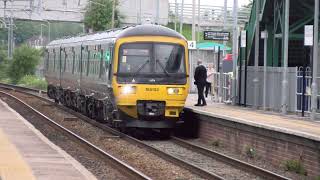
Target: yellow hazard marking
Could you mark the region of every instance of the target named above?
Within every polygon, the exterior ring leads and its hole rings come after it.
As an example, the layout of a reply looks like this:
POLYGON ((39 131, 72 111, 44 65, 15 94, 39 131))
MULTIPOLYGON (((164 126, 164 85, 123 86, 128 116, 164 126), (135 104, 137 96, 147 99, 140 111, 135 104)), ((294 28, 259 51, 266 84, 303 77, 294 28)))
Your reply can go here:
POLYGON ((34 180, 35 178, 30 167, 28 165, 24 160, 17 149, 16 148, 8 139, 1 129, 0 130, 0 180, 34 180))

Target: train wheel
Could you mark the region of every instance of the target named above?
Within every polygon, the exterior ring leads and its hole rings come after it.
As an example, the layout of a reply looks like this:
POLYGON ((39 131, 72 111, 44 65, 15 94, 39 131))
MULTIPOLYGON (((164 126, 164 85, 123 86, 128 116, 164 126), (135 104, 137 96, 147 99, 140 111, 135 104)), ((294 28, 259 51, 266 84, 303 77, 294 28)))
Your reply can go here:
POLYGON ((50 85, 49 85, 47 89, 47 93, 49 98, 54 99, 55 99, 55 90, 54 86, 50 85))
POLYGON ((76 95, 76 102, 77 100, 76 105, 76 111, 81 112, 81 99, 80 95, 76 95))
POLYGON ((59 102, 65 106, 66 105, 65 102, 65 94, 63 89, 61 88, 59 88, 58 93, 58 98, 59 102))
POLYGON ((75 93, 74 92, 70 92, 71 104, 71 106, 73 110, 77 110, 77 97, 75 93))
POLYGON ((99 101, 96 107, 98 108, 96 108, 97 112, 97 121, 101 123, 108 123, 109 119, 110 121, 108 110, 106 103, 105 103, 101 101, 99 101))
POLYGON ((87 115, 87 110, 86 107, 87 109, 85 97, 82 97, 81 100, 81 110, 82 114, 87 115))
POLYGON ((92 118, 93 120, 95 117, 95 110, 94 106, 95 108, 95 103, 93 99, 91 99, 91 98, 87 100, 86 104, 87 104, 86 108, 88 117, 92 118))
POLYGON ((68 89, 65 93, 65 98, 66 106, 68 107, 72 107, 71 93, 68 89))

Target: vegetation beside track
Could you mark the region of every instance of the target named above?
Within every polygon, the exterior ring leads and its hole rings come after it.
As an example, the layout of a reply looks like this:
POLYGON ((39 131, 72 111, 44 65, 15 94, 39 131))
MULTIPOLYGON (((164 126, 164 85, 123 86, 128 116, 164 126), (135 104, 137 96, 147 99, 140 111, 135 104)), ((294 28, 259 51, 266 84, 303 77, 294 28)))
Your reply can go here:
POLYGON ((9 60, 5 51, 0 49, 0 82, 13 84, 37 89, 46 90, 47 84, 45 80, 36 76, 35 75, 36 68, 41 60, 42 52, 41 50, 35 49, 27 46, 27 45, 23 45, 17 48, 16 48, 13 54, 13 59, 9 60))
POLYGON ((38 76, 31 75, 27 75, 25 76, 16 84, 24 87, 35 88, 33 89, 47 90, 47 83, 45 79, 37 77, 38 76))

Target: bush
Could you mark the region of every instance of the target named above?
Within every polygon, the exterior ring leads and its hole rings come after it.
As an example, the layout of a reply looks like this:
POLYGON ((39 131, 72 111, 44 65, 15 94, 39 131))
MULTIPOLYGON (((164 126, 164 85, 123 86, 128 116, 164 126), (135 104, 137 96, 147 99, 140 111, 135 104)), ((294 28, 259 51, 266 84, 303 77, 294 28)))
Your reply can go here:
POLYGON ((285 170, 288 171, 295 172, 295 173, 303 175, 307 175, 307 173, 301 162, 297 160, 289 160, 285 162, 285 170))
POLYGON ((47 88, 47 82, 45 80, 32 75, 27 75, 22 78, 21 79, 18 83, 18 85, 26 87, 38 89, 42 90, 46 90, 47 88))
POLYGON ((256 150, 255 149, 255 148, 248 146, 246 146, 246 153, 247 157, 251 158, 255 158, 257 154, 256 150))
POLYGON ((9 66, 8 71, 9 69, 8 74, 11 80, 14 84, 18 82, 20 79, 26 75, 34 75, 36 68, 36 67, 40 61, 41 57, 41 53, 39 50, 26 46, 28 45, 23 45, 18 48, 16 48, 13 54, 13 59, 9 66))
POLYGON ((7 76, 8 72, 8 64, 9 62, 7 58, 7 54, 4 52, 6 51, 0 50, 0 81, 3 82, 8 82, 10 81, 8 75, 7 76))

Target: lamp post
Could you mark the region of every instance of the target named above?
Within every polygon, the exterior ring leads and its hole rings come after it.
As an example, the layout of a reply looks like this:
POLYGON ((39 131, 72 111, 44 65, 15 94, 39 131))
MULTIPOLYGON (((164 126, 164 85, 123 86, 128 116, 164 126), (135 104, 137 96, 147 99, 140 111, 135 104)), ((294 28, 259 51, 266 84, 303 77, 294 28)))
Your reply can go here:
POLYGON ((238 26, 238 0, 234 0, 233 15, 233 54, 232 52, 233 60, 233 68, 232 85, 232 104, 235 105, 236 105, 236 85, 237 85, 236 80, 236 76, 237 70, 236 72, 237 65, 237 61, 238 55, 237 57, 238 50, 236 49, 238 49, 237 45, 238 45, 238 26))
POLYGON ((115 12, 116 0, 113 0, 112 11, 112 25, 111 23, 112 29, 114 28, 115 20, 115 12))
POLYGON ((52 41, 51 40, 51 23, 47 20, 42 20, 42 21, 47 23, 48 25, 41 24, 41 36, 42 34, 42 26, 47 26, 48 28, 48 42, 52 41))
POLYGON ((318 44, 319 38, 318 40, 319 34, 319 18, 318 20, 319 14, 319 0, 315 0, 315 4, 314 9, 315 7, 314 14, 314 34, 313 53, 313 64, 312 83, 312 89, 311 108, 311 119, 314 120, 316 119, 317 102, 318 92, 318 81, 317 83, 318 77, 318 48, 319 42, 318 44))
POLYGON ((254 89, 254 100, 253 105, 254 103, 254 108, 258 109, 259 105, 259 81, 260 81, 258 76, 259 60, 259 53, 260 29, 260 0, 256 0, 255 3, 256 3, 256 7, 255 11, 256 15, 256 19, 255 26, 256 26, 255 31, 255 37, 254 62, 254 70, 255 78, 253 79, 254 89))

